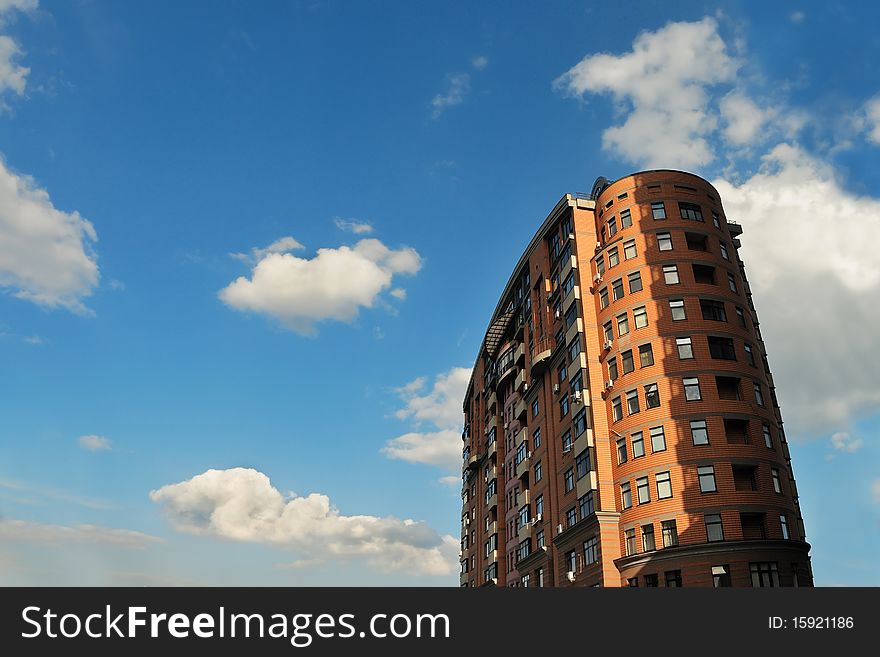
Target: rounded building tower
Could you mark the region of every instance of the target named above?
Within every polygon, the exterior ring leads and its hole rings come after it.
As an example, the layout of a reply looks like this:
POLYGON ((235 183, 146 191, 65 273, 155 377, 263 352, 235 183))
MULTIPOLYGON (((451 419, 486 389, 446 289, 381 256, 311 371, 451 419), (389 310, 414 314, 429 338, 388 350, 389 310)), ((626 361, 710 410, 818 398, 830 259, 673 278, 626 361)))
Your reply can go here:
POLYGON ((590 195, 566 195, 550 213, 520 259, 492 317, 465 400, 461 585, 560 586, 795 586, 812 584, 810 562, 789 454, 757 315, 738 251, 740 226, 726 220, 717 191, 704 179, 683 172, 660 170, 636 173, 611 183, 600 177, 590 195))

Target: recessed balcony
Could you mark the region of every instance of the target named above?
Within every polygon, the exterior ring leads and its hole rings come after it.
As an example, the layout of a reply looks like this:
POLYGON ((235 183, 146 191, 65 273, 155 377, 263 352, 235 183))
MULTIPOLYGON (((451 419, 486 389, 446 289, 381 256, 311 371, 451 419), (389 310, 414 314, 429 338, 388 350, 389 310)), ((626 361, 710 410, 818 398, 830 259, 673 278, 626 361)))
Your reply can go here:
POLYGON ((598 490, 597 476, 595 470, 592 470, 584 476, 577 480, 576 485, 577 497, 581 498, 589 492, 598 490))

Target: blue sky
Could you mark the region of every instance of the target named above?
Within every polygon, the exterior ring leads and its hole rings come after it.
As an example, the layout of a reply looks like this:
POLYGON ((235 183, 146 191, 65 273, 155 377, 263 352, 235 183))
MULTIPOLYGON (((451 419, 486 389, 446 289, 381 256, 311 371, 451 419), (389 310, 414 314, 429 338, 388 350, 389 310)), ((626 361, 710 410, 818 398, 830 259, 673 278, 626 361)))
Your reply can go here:
POLYGON ((878 293, 880 260, 871 244, 880 227, 880 95, 878 9, 830 3, 616 3, 612 10, 583 2, 525 3, 383 3, 381 11, 361 3, 131 3, 0 0, 0 502, 0 584, 457 584, 459 401, 486 324, 513 264, 548 211, 565 192, 588 191, 597 175, 615 178, 645 167, 684 168, 716 182, 729 217, 744 226, 743 250, 784 413, 818 584, 880 585, 873 553, 880 536, 878 293))

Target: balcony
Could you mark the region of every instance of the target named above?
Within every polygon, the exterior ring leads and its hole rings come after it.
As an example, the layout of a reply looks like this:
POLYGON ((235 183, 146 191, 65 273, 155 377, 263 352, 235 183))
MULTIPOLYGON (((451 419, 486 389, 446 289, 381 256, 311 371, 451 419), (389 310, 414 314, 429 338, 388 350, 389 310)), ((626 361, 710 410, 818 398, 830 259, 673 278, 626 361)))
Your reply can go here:
POLYGON ((588 429, 574 441, 573 448, 573 452, 576 456, 589 447, 594 447, 594 438, 592 429, 588 429))
POLYGON ((486 510, 490 510, 494 508, 497 508, 498 504, 498 499, 497 492, 487 499, 486 504, 486 510))
POLYGON ((595 470, 592 470, 583 477, 577 480, 576 484, 577 498, 581 498, 589 492, 598 490, 597 476, 595 470))
POLYGON ((523 460, 516 464, 515 469, 515 473, 517 477, 521 478, 528 474, 532 465, 532 461, 531 452, 527 452, 527 456, 523 460))
POLYGON ((512 362, 511 364, 504 369, 504 370, 499 373, 498 380, 499 385, 504 381, 516 371, 516 366, 512 362))
POLYGON ((492 417, 486 422, 486 426, 484 432, 487 436, 491 433, 492 429, 497 429, 497 417, 493 414, 492 417))
POLYGON ((495 390, 492 390, 487 398, 486 403, 486 408, 490 410, 494 408, 497 404, 497 396, 495 390))
POLYGON ((489 526, 486 532, 486 535, 490 536, 497 533, 498 525, 497 521, 493 521, 489 526))
POLYGON ((514 389, 518 391, 521 390, 526 382, 526 377, 524 369, 519 369, 515 378, 514 383, 514 389))
POLYGON ((579 316, 571 326, 567 328, 565 336, 566 344, 572 344, 572 343, 579 333, 583 333, 583 321, 579 316))
POLYGON ((572 268, 577 268, 577 260, 576 256, 572 255, 570 257, 560 263, 560 267, 559 280, 565 280, 572 268))
POLYGON ((514 363, 518 365, 524 362, 524 355, 525 351, 524 349, 524 345, 521 341, 517 346, 515 350, 514 357, 514 363))
POLYGON ((742 234, 743 230, 740 224, 733 222, 728 221, 727 223, 728 229, 732 237, 736 237, 742 234))
POLYGON ((514 448, 518 448, 519 444, 521 444, 526 438, 527 434, 527 430, 524 428, 519 431, 515 437, 514 442, 514 448))
POLYGON ((498 442, 497 439, 491 441, 491 443, 487 445, 487 455, 486 453, 487 458, 494 458, 497 454, 497 446, 498 442))
POLYGON ((562 307, 567 307, 575 300, 581 299, 581 293, 579 285, 574 285, 571 290, 567 293, 563 299, 562 307))
POLYGON ((539 376, 545 369, 551 357, 553 349, 552 339, 546 338, 537 342, 535 349, 531 365, 531 373, 533 378, 539 376))
POLYGON ((527 419, 528 406, 524 400, 520 399, 517 403, 515 407, 514 415, 516 419, 520 420, 520 422, 525 423, 527 419))
POLYGON ((467 471, 468 470, 476 468, 480 460, 481 456, 477 454, 473 454, 463 463, 463 470, 467 471))
POLYGON ((534 529, 533 521, 530 521, 520 526, 517 531, 517 540, 521 542, 526 539, 531 537, 534 529))

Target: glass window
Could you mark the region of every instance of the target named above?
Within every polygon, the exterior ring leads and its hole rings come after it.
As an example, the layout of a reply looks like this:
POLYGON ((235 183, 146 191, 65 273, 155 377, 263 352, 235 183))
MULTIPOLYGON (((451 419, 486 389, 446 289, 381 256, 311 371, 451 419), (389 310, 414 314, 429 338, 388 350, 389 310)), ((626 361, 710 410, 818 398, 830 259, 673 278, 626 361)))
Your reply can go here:
POLYGON ((638 393, 637 389, 626 392, 626 396, 628 413, 630 415, 640 412, 638 393))
POLYGON ((697 467, 700 490, 704 493, 717 491, 714 468, 713 464, 706 466, 701 466, 697 467))
POLYGON ((599 292, 600 306, 602 309, 606 308, 609 304, 609 296, 607 287, 603 287, 599 292))
POLYGON ((621 210, 620 217, 621 230, 632 225, 631 211, 629 209, 621 210))
POLYGON ((681 337, 676 339, 676 343, 680 360, 681 359, 693 359, 694 357, 692 345, 692 341, 690 337, 681 337))
POLYGON ((666 284, 679 284, 680 282, 677 265, 664 265, 663 270, 664 280, 666 284))
POLYGON ((724 303, 720 301, 705 299, 700 299, 700 305, 703 320, 727 322, 724 303))
POLYGON ((627 462, 627 450, 626 441, 625 437, 617 440, 616 444, 617 446, 617 453, 618 463, 621 464, 627 462))
POLYGON ((666 450, 666 445, 664 429, 662 425, 660 426, 650 428, 650 434, 652 446, 652 452, 658 452, 666 450))
POLYGON ((720 221, 719 214, 715 209, 711 210, 711 211, 713 222, 713 224, 715 227, 720 229, 720 221))
POLYGON ((683 378, 683 382, 685 393, 686 401, 694 401, 701 400, 701 392, 698 378, 688 377, 690 378, 683 378))
POLYGON ((666 251, 673 250, 673 245, 672 241, 671 234, 667 232, 662 233, 657 233, 658 247, 660 251, 666 251))
POLYGON ((760 383, 756 382, 752 385, 754 386, 755 400, 758 406, 765 406, 763 395, 762 392, 762 387, 760 383))
POLYGON ((653 524, 652 524, 642 526, 643 551, 648 552, 656 549, 656 545, 653 524))
POLYGON ((713 584, 715 588, 726 587, 731 587, 730 573, 730 569, 729 565, 722 565, 720 566, 713 566, 711 570, 713 577, 713 584))
POLYGON ((626 313, 617 316, 618 335, 621 336, 625 335, 629 332, 628 317, 626 313))
POLYGON ((729 289, 733 292, 737 293, 737 289, 736 280, 734 274, 728 272, 727 276, 728 280, 729 289))
POLYGON ((597 537, 594 536, 584 542, 584 561, 585 565, 591 565, 598 562, 598 548, 599 546, 597 537))
POLYGON ((679 299, 669 301, 672 319, 674 321, 686 320, 686 314, 684 300, 679 299))
POLYGON ((624 482, 626 483, 621 484, 621 495, 622 507, 624 510, 632 507, 632 500, 631 487, 629 482, 624 482))
POLYGON ((655 383, 644 385, 646 405, 647 409, 655 408, 660 406, 660 399, 658 387, 659 386, 655 383))
POLYGON ((658 499, 667 499, 672 497, 672 491, 670 474, 669 470, 664 472, 660 472, 656 474, 656 482, 658 497, 658 499))
POLYGON ((777 562, 763 562, 761 563, 750 563, 750 573, 753 587, 779 587, 778 572, 777 562))
POLYGON ((783 514, 779 515, 782 535, 783 540, 788 540, 790 537, 788 522, 787 516, 783 514))
POLYGON ((636 478, 637 497, 639 504, 644 504, 650 502, 650 498, 648 477, 636 478))
POLYGON ((621 397, 619 396, 612 399, 612 409, 613 421, 617 421, 621 420, 623 416, 622 409, 622 404, 621 397))
POLYGON ((645 455, 644 445, 643 434, 642 432, 633 432, 631 440, 632 444, 633 458, 641 457, 645 455))
POLYGON ((596 257, 596 265, 597 273, 601 276, 605 271, 605 267, 604 256, 600 255, 596 257))
POLYGON ((616 357, 610 357, 607 362, 609 378, 612 382, 618 378, 618 373, 617 362, 616 357))
POLYGON ((682 581, 681 570, 674 570, 670 571, 665 571, 665 583, 667 588, 678 588, 682 587, 682 581))
POLYGON ((782 494, 781 486, 780 473, 777 468, 771 468, 771 475, 774 492, 778 494, 782 494))
POLYGON ((623 374, 628 374, 634 370, 634 362, 632 350, 627 350, 621 353, 621 360, 622 364, 623 374))
POLYGON ((566 393, 560 399, 559 403, 560 411, 560 417, 563 418, 567 416, 569 411, 569 397, 566 393))
POLYGON ((624 531, 625 537, 625 542, 626 554, 627 556, 631 555, 636 554, 637 550, 636 544, 635 529, 629 529, 624 531))
POLYGON ((628 281, 630 293, 640 292, 643 288, 640 272, 633 272, 628 275, 628 281))
POLYGON ((537 461, 534 467, 534 479, 536 483, 542 480, 542 465, 541 461, 537 461))
POLYGON ((676 521, 674 520, 668 520, 661 523, 662 537, 662 541, 663 547, 673 547, 678 545, 678 539, 676 521))
POLYGON ((746 356, 747 361, 750 366, 755 367, 756 365, 753 353, 752 347, 749 343, 744 343, 744 349, 746 356))
POLYGON ((614 336, 612 323, 610 321, 603 325, 605 340, 608 341, 612 341, 614 336))
POLYGON ((729 261, 730 259, 728 253, 727 245, 723 242, 720 242, 720 251, 721 255, 725 260, 729 261))
POLYGON ((616 279, 612 284, 613 298, 615 301, 623 298, 624 294, 624 288, 622 279, 616 279))
POLYGON ((541 445, 541 430, 538 426, 533 433, 533 447, 536 451, 541 445))
POLYGON ((770 426, 767 424, 763 424, 762 427, 763 434, 765 445, 766 447, 771 449, 773 448, 773 444, 770 426))
POLYGON ((532 404, 532 415, 533 417, 537 417, 539 413, 539 401, 537 398, 532 404))
POLYGON ((562 296, 564 297, 568 295, 573 289, 575 285, 575 272, 571 271, 564 281, 562 285, 562 296))
POLYGON ((652 345, 648 343, 639 346, 640 366, 645 368, 654 364, 652 345))
POLYGON ((611 248, 608 252, 608 264, 609 268, 619 265, 619 256, 618 249, 616 246, 611 248))
POLYGON ((580 498, 578 502, 580 517, 583 519, 588 517, 593 514, 595 510, 594 507, 593 492, 591 491, 580 498))
POLYGON ((566 513, 566 526, 570 527, 577 523, 577 511, 576 507, 571 507, 566 513))
POLYGON ((652 202, 651 205, 652 215, 653 219, 657 220, 666 219, 666 215, 664 203, 661 201, 656 202, 652 202))
POLYGON ((562 436, 562 443, 563 453, 569 453, 572 449, 572 435, 570 430, 566 430, 562 436))
POLYGON ((564 480, 565 492, 567 493, 574 489, 575 484, 574 473, 573 468, 570 468, 564 472, 564 480))
POLYGON ((628 260, 637 257, 637 250, 635 240, 629 240, 624 243, 624 258, 628 260))
POLYGON ((700 445, 709 444, 707 425, 706 420, 690 420, 690 426, 693 443, 695 445, 700 445))
POLYGON ((576 475, 577 479, 580 479, 587 475, 590 471, 590 461, 589 450, 587 449, 577 455, 575 461, 576 475))
POLYGON ((680 202, 679 205, 682 219, 698 221, 703 221, 703 217, 700 206, 695 204, 680 202))
POLYGON ((706 514, 704 517, 707 534, 707 540, 710 542, 714 542, 723 541, 724 539, 722 520, 720 514, 706 514))
POLYGON ((587 418, 586 409, 582 409, 574 418, 572 425, 576 436, 583 434, 587 427, 587 418))
POLYGON ((634 309, 633 311, 634 322, 636 329, 643 328, 648 325, 648 321, 647 314, 645 305, 634 309))

